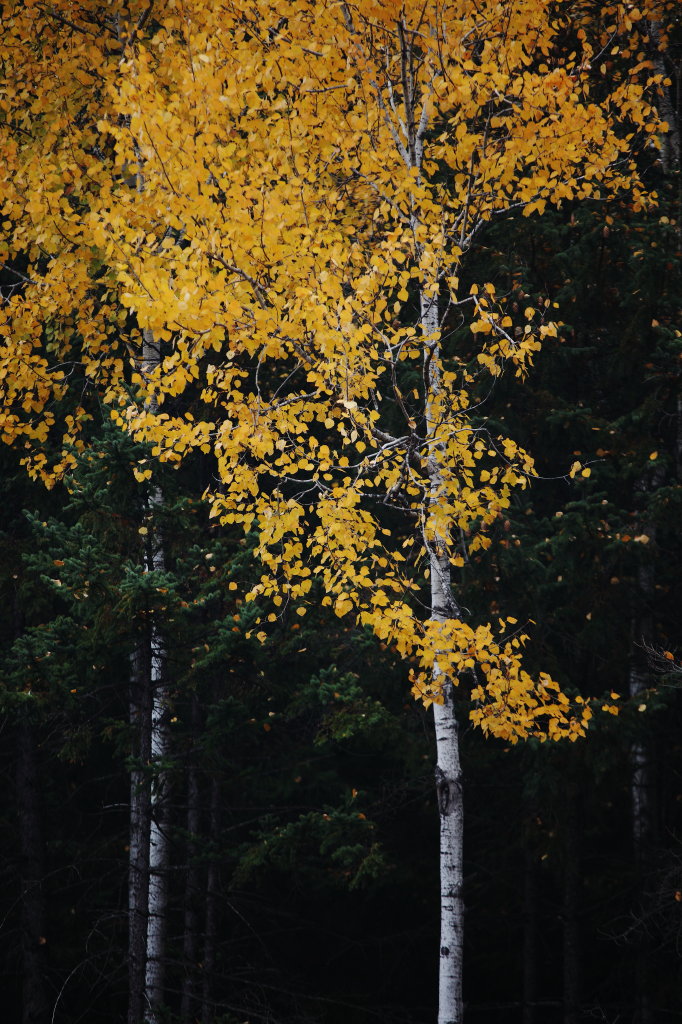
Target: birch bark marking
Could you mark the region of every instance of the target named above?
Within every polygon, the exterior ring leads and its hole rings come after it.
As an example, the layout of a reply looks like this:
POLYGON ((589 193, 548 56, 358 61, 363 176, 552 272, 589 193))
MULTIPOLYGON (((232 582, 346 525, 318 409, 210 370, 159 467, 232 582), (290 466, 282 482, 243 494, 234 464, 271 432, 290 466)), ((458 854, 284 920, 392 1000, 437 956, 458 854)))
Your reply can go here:
MULTIPOLYGON (((662 85, 659 97, 659 107, 661 115, 668 125, 668 131, 661 136, 661 161, 664 173, 667 175, 680 169, 681 148, 680 129, 680 112, 679 99, 676 106, 672 99, 676 91, 679 98, 679 79, 676 85, 662 85)), ((676 77, 675 70, 666 65, 666 56, 660 47, 660 23, 654 20, 647 21, 649 33, 649 51, 657 74, 661 75, 663 80, 672 79, 674 83, 676 77)))
MULTIPOLYGON (((452 680, 444 678, 436 656, 433 671, 433 682, 440 685, 444 700, 442 704, 433 703, 436 739, 437 763, 435 774, 440 826, 440 890, 441 930, 439 960, 439 1001, 438 1024, 460 1024, 463 1020, 463 1002, 462 995, 464 910, 462 890, 463 884, 463 802, 458 727, 454 705, 454 689, 452 680)), ((439 323, 437 295, 427 295, 421 290, 421 326, 425 344, 424 355, 426 374, 426 412, 428 448, 428 471, 430 486, 430 507, 438 506, 442 487, 441 459, 442 445, 437 438, 438 425, 433 416, 433 406, 440 393, 439 323)), ((461 615, 452 593, 450 562, 445 539, 437 535, 428 540, 431 592, 431 618, 440 622, 461 615)))
MULTIPOLYGON (((149 880, 145 984, 146 1020, 149 1024, 157 1024, 164 999, 164 966, 168 892, 168 871, 170 850, 168 830, 169 802, 169 777, 164 765, 170 751, 169 706, 170 693, 165 670, 165 644, 153 617, 150 632, 151 689, 152 693, 151 724, 151 762, 154 773, 151 784, 151 817, 149 847, 149 880)), ((146 571, 162 572, 165 568, 165 561, 162 538, 151 529, 145 560, 146 571)), ((146 375, 159 363, 160 353, 151 330, 143 329, 142 376, 146 375)), ((151 512, 163 503, 161 488, 155 487, 151 493, 148 505, 151 512)), ((153 398, 148 401, 149 408, 154 412, 156 403, 153 398)))
POLYGON ((151 761, 155 772, 151 786, 151 817, 149 851, 149 886, 147 932, 147 959, 145 979, 146 1019, 150 1024, 156 1024, 164 997, 164 963, 168 892, 169 838, 168 834, 169 786, 168 774, 163 765, 170 751, 170 740, 168 722, 168 687, 164 675, 164 646, 158 631, 153 626, 151 639, 152 683, 151 761))
POLYGON ((445 703, 433 705, 437 748, 436 782, 440 823, 440 878, 441 928, 439 958, 439 1005, 438 1024, 461 1024, 463 1017, 462 987, 464 906, 462 893, 463 873, 463 808, 457 720, 455 715, 452 682, 447 682, 444 688, 445 703))
MULTIPOLYGON (((167 922, 169 847, 168 827, 169 799, 169 777, 164 765, 170 751, 169 704, 165 646, 155 618, 152 614, 149 621, 148 648, 145 653, 141 644, 133 659, 132 686, 134 682, 136 660, 144 664, 144 697, 137 708, 131 699, 131 721, 137 717, 140 738, 140 768, 131 775, 129 894, 130 980, 128 1024, 136 1024, 143 1020, 149 1024, 157 1024, 163 1011, 166 926, 167 922), (153 773, 148 785, 144 778, 144 765, 149 765, 153 773)), ((147 378, 160 363, 160 349, 150 328, 142 328, 142 354, 134 361, 143 380, 147 378)), ((127 22, 117 13, 114 20, 121 53, 121 67, 126 54, 151 13, 152 3, 135 24, 127 22)), ((166 566, 162 538, 151 529, 144 558, 145 572, 163 571, 166 566)), ((137 193, 143 193, 145 185, 141 147, 135 142, 137 169, 133 180, 137 193)), ((162 505, 163 495, 160 488, 154 486, 146 503, 149 514, 162 505)), ((156 412, 158 406, 153 394, 145 403, 147 411, 156 412)))
MULTIPOLYGON (((463 1024, 462 980, 463 968, 463 809, 458 727, 454 705, 454 687, 451 679, 445 678, 435 656, 432 681, 442 689, 443 704, 433 703, 437 758, 435 774, 440 826, 440 902, 441 930, 439 956, 439 999, 438 1024, 463 1024)), ((423 343, 427 468, 429 480, 429 511, 436 509, 442 497, 444 445, 438 438, 439 425, 436 410, 442 389, 439 339, 440 325, 438 306, 439 272, 432 266, 420 289, 420 326, 423 343)), ((404 136, 403 142, 378 94, 387 127, 408 170, 417 172, 416 181, 420 184, 424 139, 429 123, 429 103, 433 86, 432 81, 421 96, 415 77, 414 42, 402 17, 398 22, 404 119, 400 118, 392 93, 391 105, 404 136)), ((439 535, 427 536, 426 547, 429 555, 431 594, 431 619, 441 622, 461 616, 452 592, 450 560, 446 538, 439 535)), ((420 215, 412 200, 410 220, 417 260, 423 268, 424 245, 420 238, 420 215)))
POLYGON ((150 668, 145 644, 141 641, 131 658, 129 713, 131 735, 132 755, 136 765, 130 772, 129 849, 128 872, 128 1009, 127 1024, 139 1024, 143 1020, 146 964, 149 874, 150 803, 148 785, 144 770, 151 757, 151 707, 150 668))

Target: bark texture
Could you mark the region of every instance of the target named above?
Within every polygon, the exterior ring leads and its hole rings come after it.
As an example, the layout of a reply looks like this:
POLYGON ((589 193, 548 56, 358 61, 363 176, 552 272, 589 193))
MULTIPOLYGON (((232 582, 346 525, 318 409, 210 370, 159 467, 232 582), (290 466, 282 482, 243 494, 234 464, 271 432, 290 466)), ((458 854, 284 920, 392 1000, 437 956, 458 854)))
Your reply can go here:
POLYGON ((201 875, 197 859, 197 845, 201 823, 201 798, 196 753, 201 727, 201 713, 196 692, 192 697, 191 716, 193 746, 188 767, 187 785, 186 842, 187 871, 185 885, 183 921, 183 952, 184 970, 181 999, 181 1021, 190 1023, 196 1019, 198 999, 197 972, 198 968, 200 931, 199 918, 201 891, 201 875))
POLYGON ((537 856, 527 836, 524 848, 523 950, 523 1024, 536 1024, 536 1005, 538 997, 538 882, 537 875, 538 871, 537 856))
MULTIPOLYGON (((441 930, 439 954, 439 1009, 438 1024, 461 1024, 463 1017, 463 935, 464 921, 463 888, 463 808, 458 726, 455 712, 453 680, 444 677, 436 656, 433 671, 433 682, 442 690, 443 704, 433 704, 436 738, 437 762, 435 776, 440 825, 440 874, 441 930)), ((427 394, 427 435, 429 439, 428 466, 431 508, 437 507, 442 491, 442 445, 437 438, 438 425, 430 412, 440 393, 439 325, 437 297, 421 294, 421 325, 425 343, 424 357, 427 394)), ((452 592, 450 560, 445 539, 437 535, 428 537, 432 619, 441 622, 461 616, 452 592)))
MULTIPOLYGON (((636 870, 636 913, 643 918, 647 911, 646 880, 651 864, 656 815, 654 804, 655 752, 644 734, 636 737, 630 749, 632 828, 632 839, 636 870)), ((651 682, 648 649, 655 636, 653 613, 656 595, 656 577, 655 566, 649 551, 655 547, 657 536, 656 524, 644 512, 642 528, 651 541, 646 553, 638 565, 632 595, 631 618, 631 644, 628 686, 631 700, 646 705, 646 691, 651 682)), ((635 935, 635 975, 634 1024, 653 1024, 655 1017, 651 999, 648 964, 650 958, 655 955, 646 925, 641 924, 635 935)), ((637 482, 638 498, 645 509, 650 495, 664 484, 664 471, 657 467, 651 476, 646 475, 637 482)), ((646 723, 642 718, 642 733, 646 723)))
MULTIPOLYGON (((168 873, 170 854, 169 829, 170 794, 170 780, 167 763, 170 752, 170 697, 164 641, 152 614, 150 636, 151 693, 152 697, 150 742, 152 775, 150 797, 149 874, 145 984, 146 1021, 150 1024, 157 1024, 164 1005, 165 962, 168 898, 168 873)), ((147 572, 163 572, 166 566, 163 541, 158 531, 151 529, 145 560, 147 572)), ((160 359, 159 345, 150 329, 145 329, 143 333, 142 373, 145 377, 158 366, 160 359)), ((150 515, 163 504, 163 494, 158 487, 153 489, 148 502, 150 515)), ((156 412, 156 402, 153 397, 147 403, 150 410, 156 412)))
MULTIPOLYGON (((630 747, 632 827, 632 837, 636 871, 636 913, 643 915, 646 910, 646 879, 650 862, 654 827, 652 751, 644 738, 637 738, 630 747)), ((629 694, 633 701, 644 700, 649 678, 645 645, 651 642, 653 632, 650 609, 654 594, 654 571, 650 563, 639 566, 633 600, 631 664, 629 674, 629 694)), ((652 953, 646 927, 642 924, 636 933, 635 966, 635 1002, 633 1024, 653 1024, 654 1016, 649 989, 648 972, 648 960, 652 953)), ((647 526, 647 533, 655 543, 655 528, 647 526)))
POLYGON ((668 131, 661 136, 661 161, 665 175, 680 170, 681 145, 680 130, 679 91, 680 87, 679 70, 675 68, 670 56, 660 50, 660 24, 649 20, 648 25, 650 43, 649 47, 652 61, 656 71, 665 80, 672 81, 671 85, 661 87, 658 104, 661 115, 668 125, 668 131), (677 93, 677 105, 674 99, 677 93))
POLYGON ((563 999, 564 1007, 563 1016, 564 1024, 578 1024, 580 1017, 581 985, 580 904, 580 865, 579 832, 580 826, 576 788, 574 782, 569 778, 566 795, 566 805, 565 828, 563 843, 564 864, 563 929, 563 999))
POLYGON ((442 705, 434 704, 437 750, 436 785, 440 824, 440 878, 441 930, 439 956, 439 1024, 461 1024, 463 1017, 463 995, 462 991, 464 906, 462 889, 463 881, 463 817, 462 782, 458 742, 458 728, 454 708, 452 683, 447 683, 444 688, 445 700, 442 705))
MULTIPOLYGON (((203 955, 203 975, 201 1024, 213 1024, 215 1017, 215 1004, 213 988, 213 981, 216 964, 218 921, 219 869, 215 853, 209 860, 207 875, 204 932, 203 955)), ((220 783, 214 776, 211 781, 209 812, 209 841, 213 850, 217 848, 220 835, 220 812, 221 804, 220 783)))
POLYGON ((47 944, 45 902, 43 889, 44 865, 42 826, 34 728, 25 716, 20 715, 17 730, 16 790, 21 862, 20 882, 21 888, 21 947, 22 969, 22 1024, 47 1024, 51 1015, 44 978, 47 944))
POLYGON ((146 1017, 149 1024, 156 1024, 164 1001, 165 945, 167 922, 169 847, 169 808, 168 773, 164 766, 170 751, 168 696, 167 685, 164 679, 164 658, 163 645, 157 631, 152 629, 152 680, 151 762, 154 773, 151 784, 151 816, 149 846, 149 878, 145 985, 146 1017))
POLYGON ((143 1020, 146 961, 149 881, 149 853, 151 810, 147 774, 145 768, 151 760, 151 715, 152 701, 148 652, 146 645, 141 644, 131 659, 130 703, 129 710, 132 741, 132 755, 134 764, 130 776, 129 867, 128 872, 128 970, 129 974, 128 1013, 128 1024, 139 1024, 143 1020))

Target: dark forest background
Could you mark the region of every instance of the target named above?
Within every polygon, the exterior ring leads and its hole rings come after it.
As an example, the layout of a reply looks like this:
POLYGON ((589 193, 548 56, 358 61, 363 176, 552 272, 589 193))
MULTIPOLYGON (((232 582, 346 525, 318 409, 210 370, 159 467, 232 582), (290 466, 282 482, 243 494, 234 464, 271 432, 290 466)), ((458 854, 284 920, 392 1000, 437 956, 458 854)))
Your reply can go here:
MULTIPOLYGON (((174 471, 152 464, 152 478, 138 482, 132 472, 149 454, 104 422, 94 392, 83 393, 92 415, 90 442, 71 478, 49 492, 28 480, 14 448, 0 451, 3 492, 0 522, 1 661, 0 948, 3 1019, 28 1024, 107 1024, 125 1019, 127 995, 127 883, 131 771, 149 788, 156 772, 170 778, 167 1021, 209 1024, 425 1024, 435 1018, 438 929, 438 824, 433 785, 434 744, 429 714, 410 697, 406 670, 392 651, 317 606, 304 618, 280 609, 261 644, 255 619, 271 610, 240 603, 257 572, 250 538, 213 526, 199 497, 214 472, 208 456, 174 471), (163 636, 170 665, 172 746, 165 763, 136 761, 129 719, 130 659, 154 620, 163 636), (144 572, 149 533, 163 536, 166 569, 144 572), (164 504, 148 501, 154 487, 164 504)), ((482 234, 468 272, 525 303, 557 302, 561 336, 547 342, 527 380, 502 377, 481 413, 492 430, 498 426, 533 452, 540 477, 515 500, 490 549, 463 569, 458 594, 473 619, 511 613, 528 626, 527 666, 550 671, 567 690, 621 711, 597 710, 589 736, 573 744, 506 746, 469 728, 463 736, 466 828, 466 1020, 493 1024, 664 1023, 682 1018, 682 607, 680 526, 682 506, 682 178, 653 151, 641 156, 646 183, 660 195, 656 209, 636 214, 625 201, 568 206, 540 217, 509 217, 482 234), (569 477, 575 459, 592 472, 569 477)), ((466 354, 469 329, 452 323, 449 344, 466 354)), ((673 46, 667 58, 679 84, 680 61, 673 46)))

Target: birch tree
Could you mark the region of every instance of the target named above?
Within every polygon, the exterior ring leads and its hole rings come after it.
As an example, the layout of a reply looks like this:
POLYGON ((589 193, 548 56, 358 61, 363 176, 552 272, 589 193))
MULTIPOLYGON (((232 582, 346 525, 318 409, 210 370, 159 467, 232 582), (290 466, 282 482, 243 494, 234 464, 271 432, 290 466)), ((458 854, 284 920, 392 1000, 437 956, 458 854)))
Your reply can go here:
POLYGON ((78 365, 115 420, 172 464, 196 449, 213 454, 220 485, 206 493, 216 519, 255 532, 264 575, 246 598, 270 601, 272 621, 286 605, 304 615, 306 600, 321 600, 391 645, 408 664, 414 696, 435 710, 442 912, 439 1024, 462 1021, 462 784, 454 700, 455 686, 470 696, 470 719, 485 732, 513 743, 530 735, 550 740, 583 735, 591 710, 580 698, 573 705, 547 673, 533 680, 522 666, 523 635, 510 615, 493 623, 469 622, 454 577, 469 556, 489 547, 495 523, 534 472, 531 455, 487 425, 482 399, 504 369, 524 376, 543 340, 557 335, 550 308, 519 309, 489 281, 470 281, 468 258, 492 219, 519 207, 529 217, 547 207, 627 189, 635 208, 645 203, 632 156, 637 144, 663 130, 646 97, 662 77, 636 50, 614 75, 598 63, 647 12, 574 0, 425 0, 419 3, 370 0, 338 4, 305 0, 174 4, 170 1, 124 10, 135 31, 123 57, 109 37, 92 31, 92 6, 11 7, 4 59, 29 70, 7 104, 12 133, 3 144, 4 218, 15 239, 4 246, 7 259, 26 253, 19 292, 0 311, 6 441, 26 444, 28 470, 49 482, 69 464, 69 446, 81 444, 82 407, 59 420, 48 404, 68 394, 70 366, 78 365), (127 188, 130 168, 144 161, 145 191, 127 188), (75 48, 68 26, 80 18, 88 30, 75 48), (150 331, 160 349, 154 366, 144 356, 150 331), (465 350, 452 339, 463 324, 471 333, 465 350), (61 454, 50 462, 45 444, 53 438, 61 454))
MULTIPOLYGON (((165 960, 168 902, 168 874, 170 858, 169 823, 169 776, 166 765, 171 749, 169 697, 165 643, 154 614, 150 616, 146 651, 137 651, 133 659, 133 683, 141 684, 143 696, 141 706, 132 699, 130 711, 131 725, 137 725, 143 737, 140 744, 148 754, 148 763, 153 773, 148 787, 144 785, 143 770, 131 772, 131 826, 129 896, 130 948, 140 947, 138 955, 130 958, 131 971, 135 972, 135 984, 131 985, 129 1016, 157 1024, 164 1005, 165 960), (147 875, 140 885, 140 868, 147 875), (142 925, 147 925, 144 934, 139 934, 142 925), (141 660, 142 672, 135 670, 141 660)), ((121 73, 125 74, 128 51, 153 9, 150 4, 135 17, 125 10, 115 12, 113 20, 120 57, 121 73)), ((157 367, 160 361, 160 348, 150 327, 141 330, 142 346, 134 367, 143 379, 157 367)), ((154 531, 146 533, 145 572, 161 574, 165 571, 165 556, 162 536, 154 531)), ((131 180, 138 195, 143 197, 145 189, 144 164, 139 148, 134 144, 135 173, 131 180)), ((149 520, 163 504, 163 495, 159 487, 153 487, 148 502, 149 520)), ((153 395, 145 404, 151 415, 159 411, 153 395)))

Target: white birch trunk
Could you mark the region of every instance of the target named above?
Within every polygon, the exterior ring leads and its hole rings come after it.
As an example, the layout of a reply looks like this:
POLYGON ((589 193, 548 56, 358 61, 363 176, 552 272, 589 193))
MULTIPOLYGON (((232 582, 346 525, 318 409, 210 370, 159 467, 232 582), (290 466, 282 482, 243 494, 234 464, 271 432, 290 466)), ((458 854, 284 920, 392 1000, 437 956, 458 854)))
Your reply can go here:
MULTIPOLYGON (((438 1024, 463 1024, 462 983, 463 951, 463 809, 457 721, 455 713, 453 680, 444 677, 436 656, 432 680, 442 690, 444 704, 433 704, 437 750, 436 783, 440 821, 440 876, 441 932, 439 963, 439 1001, 438 1024)), ((424 346, 425 415, 430 508, 435 507, 441 499, 445 453, 443 442, 438 440, 439 425, 434 414, 442 385, 440 357, 437 273, 433 274, 431 284, 436 294, 431 294, 426 282, 422 280, 420 294, 420 324, 424 346)), ((399 23, 402 94, 404 120, 399 116, 392 94, 388 100, 400 124, 402 136, 391 119, 380 93, 378 98, 386 126, 407 169, 417 173, 416 180, 420 183, 424 136, 429 126, 428 91, 420 93, 414 75, 414 36, 409 36, 402 14, 399 23)), ((438 621, 461 617, 452 594, 450 564, 447 539, 437 535, 427 537, 431 587, 431 618, 438 621)), ((421 260, 420 211, 413 206, 409 214, 417 257, 421 260)), ((351 13, 344 7, 348 21, 351 13)))
POLYGON ((168 891, 169 842, 168 831, 168 776, 166 771, 157 767, 165 761, 169 753, 170 743, 168 723, 168 690, 164 675, 164 647, 157 630, 153 627, 151 639, 153 705, 151 728, 151 758, 155 773, 151 786, 151 818, 149 848, 149 879, 145 987, 146 1019, 150 1024, 156 1024, 164 999, 164 965, 168 891))
POLYGON ((461 772, 458 741, 458 727, 454 710, 453 685, 449 682, 444 686, 445 704, 433 704, 437 749, 436 784, 440 824, 440 893, 441 927, 439 955, 439 1001, 438 1024, 462 1024, 463 1017, 462 979, 463 975, 463 938, 464 908, 462 892, 463 878, 463 810, 461 772))
POLYGON ((141 644, 131 657, 129 713, 133 757, 139 766, 131 770, 130 781, 128 896, 128 1009, 127 1024, 140 1024, 143 1018, 146 960, 149 876, 150 805, 148 788, 143 767, 150 761, 151 699, 149 668, 144 648, 141 644))
MULTIPOLYGON (((444 703, 433 705, 436 737, 437 761, 435 774, 440 826, 440 895, 441 929, 439 956, 439 999, 438 1024, 463 1024, 463 999, 462 995, 464 906, 463 901, 463 803, 458 728, 454 705, 453 680, 444 678, 436 657, 433 670, 433 682, 442 689, 444 703)), ((437 439, 438 424, 433 419, 432 408, 440 390, 440 365, 438 301, 436 296, 427 296, 422 290, 421 301, 421 326, 425 342, 427 439, 429 443, 427 460, 430 485, 430 503, 435 506, 440 499, 442 484, 442 446, 437 439)), ((441 622, 461 614, 452 593, 450 562, 445 538, 437 536, 430 538, 429 549, 432 619, 441 622)))
MULTIPOLYGON (((661 161, 664 173, 667 175, 680 169, 681 146, 680 133, 680 120, 679 99, 677 108, 673 101, 675 85, 667 86, 662 86, 659 94, 658 105, 661 116, 668 123, 668 131, 660 136, 661 148, 661 161)), ((656 73, 661 75, 663 79, 674 79, 674 75, 666 65, 665 57, 659 48, 660 36, 660 27, 657 21, 648 21, 649 36, 650 40, 649 48, 656 73)))
MULTIPOLYGON (((170 749, 169 692, 165 669, 166 660, 164 643, 153 616, 150 624, 148 662, 143 668, 147 688, 146 699, 136 708, 131 700, 131 720, 140 718, 140 734, 147 736, 142 746, 148 748, 148 758, 153 774, 150 788, 144 785, 144 771, 133 771, 131 778, 129 901, 131 956, 139 961, 131 967, 144 982, 143 998, 144 1018, 139 1014, 139 993, 130 991, 128 1024, 136 1024, 143 1019, 148 1024, 158 1024, 164 996, 164 966, 168 889, 169 841, 168 837, 169 781, 167 772, 155 768, 166 760, 170 749), (141 917, 146 911, 146 934, 144 944, 140 935, 141 917), (140 848, 146 839, 148 843, 147 851, 140 848), (146 893, 146 906, 141 906, 146 893)), ((160 352, 151 329, 145 327, 142 331, 143 342, 141 358, 136 362, 143 379, 160 363, 160 352)), ((124 23, 120 14, 115 15, 113 21, 121 52, 122 67, 130 40, 142 29, 153 8, 151 4, 134 25, 124 23)), ((145 571, 164 570, 165 562, 162 539, 151 531, 145 559, 145 571)), ((137 169, 130 182, 140 194, 144 192, 143 161, 136 145, 137 169)), ((151 492, 148 507, 151 512, 163 502, 163 493, 157 488, 151 492)), ((145 406, 149 412, 157 412, 156 400, 152 397, 145 406)))
MULTIPOLYGON (((153 618, 150 633, 151 686, 152 698, 151 721, 151 764, 154 771, 151 786, 151 818, 149 844, 149 875, 145 987, 145 1020, 150 1024, 157 1024, 164 1001, 165 946, 167 919, 168 889, 168 873, 170 849, 168 832, 169 782, 168 773, 162 767, 170 752, 169 691, 166 675, 166 658, 164 641, 153 618)), ((147 571, 163 571, 166 566, 161 536, 151 531, 145 562, 147 571)), ((159 350, 150 329, 144 329, 143 337, 142 372, 148 374, 159 362, 159 350)), ((150 512, 162 505, 163 497, 160 488, 155 488, 150 495, 149 504, 150 512)), ((155 411, 153 398, 149 404, 150 410, 155 411)))

